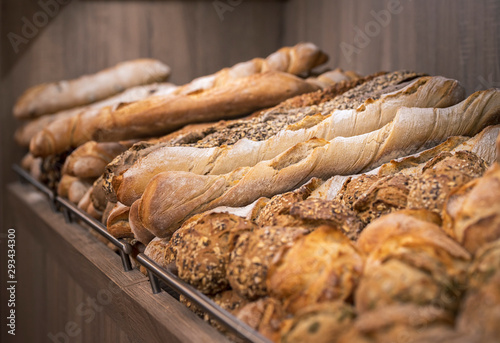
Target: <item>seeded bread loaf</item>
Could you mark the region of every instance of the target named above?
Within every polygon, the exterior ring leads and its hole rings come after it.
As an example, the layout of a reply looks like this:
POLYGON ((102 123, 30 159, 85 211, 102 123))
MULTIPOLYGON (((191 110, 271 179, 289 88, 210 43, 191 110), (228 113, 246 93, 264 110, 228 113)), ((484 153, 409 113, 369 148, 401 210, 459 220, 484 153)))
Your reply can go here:
POLYGON ((474 135, 486 126, 500 121, 500 90, 489 90, 477 92, 464 101, 454 106, 442 109, 427 108, 401 108, 392 121, 380 129, 366 134, 352 137, 337 137, 330 141, 314 138, 306 142, 298 144, 271 160, 261 162, 253 167, 243 167, 224 175, 199 175, 188 172, 162 172, 152 179, 142 196, 138 211, 139 217, 143 225, 154 234, 161 237, 176 229, 186 217, 220 206, 244 206, 263 196, 267 197, 290 190, 304 183, 312 177, 327 178, 337 174, 351 174, 365 170, 370 170, 396 157, 405 156, 436 145, 454 135, 474 135))
MULTIPOLYGON (((291 98, 270 109, 257 112, 248 118, 219 122, 211 125, 201 124, 191 125, 175 132, 185 131, 179 135, 175 133, 166 136, 156 143, 144 143, 138 144, 119 156, 107 166, 104 177, 103 184, 108 200, 117 202, 116 191, 113 186, 113 182, 120 182, 121 175, 125 173, 134 163, 154 151, 169 146, 182 146, 200 148, 211 148, 223 145, 231 146, 244 136, 249 139, 258 141, 271 137, 290 124, 297 122, 305 115, 312 115, 321 111, 320 106, 353 88, 371 80, 379 75, 379 73, 353 81, 342 82, 324 90, 308 93, 291 98)), ((411 78, 416 76, 411 73, 390 78, 399 81, 407 77, 411 78)), ((335 102, 336 106, 343 106, 345 97, 341 97, 335 102)))
MULTIPOLYGON (((141 196, 150 179, 161 172, 170 171, 187 171, 203 175, 215 175, 227 173, 239 167, 253 166, 259 162, 271 159, 297 143, 306 141, 314 137, 330 140, 337 136, 350 137, 378 129, 393 119, 397 109, 402 106, 421 107, 433 107, 450 106, 461 100, 463 96, 463 89, 456 81, 438 77, 423 77, 397 91, 391 88, 392 92, 381 95, 378 101, 370 101, 358 108, 330 113, 307 116, 267 139, 255 141, 244 137, 235 144, 230 146, 218 146, 205 149, 193 147, 166 147, 157 149, 138 161, 124 173, 113 180, 113 187, 117 195, 117 199, 125 204, 130 204, 141 196)), ((327 102, 323 107, 327 105, 333 106, 327 102)))
POLYGON ((92 103, 119 93, 128 88, 166 80, 170 74, 170 68, 159 61, 151 59, 138 59, 120 63, 111 68, 103 70, 95 74, 82 76, 72 80, 42 84, 31 88, 24 92, 15 104, 13 111, 16 118, 25 119, 37 117, 42 115, 92 103))

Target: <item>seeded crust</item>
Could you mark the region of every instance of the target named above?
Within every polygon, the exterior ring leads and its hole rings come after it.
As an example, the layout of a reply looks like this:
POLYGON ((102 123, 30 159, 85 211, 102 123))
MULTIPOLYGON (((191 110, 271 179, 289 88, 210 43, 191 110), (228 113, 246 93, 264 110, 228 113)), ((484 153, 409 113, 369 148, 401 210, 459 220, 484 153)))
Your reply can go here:
POLYGON ((352 240, 356 240, 364 227, 363 223, 356 217, 356 213, 337 201, 332 201, 315 198, 311 198, 304 201, 293 204, 290 210, 291 216, 301 219, 304 226, 318 227, 322 225, 327 225, 339 228, 346 236, 352 240))
POLYGON ((193 225, 184 232, 179 245, 176 245, 176 265, 178 269, 178 274, 180 278, 189 283, 205 294, 214 294, 226 289, 228 285, 226 277, 226 268, 229 261, 230 254, 239 235, 247 231, 252 231, 256 225, 240 217, 225 213, 211 213, 201 218, 193 225))
POLYGON ((335 198, 336 201, 338 201, 349 209, 353 210, 353 205, 356 200, 364 193, 369 189, 372 184, 376 182, 380 178, 376 175, 369 175, 363 174, 358 177, 354 178, 350 177, 345 181, 335 198))
POLYGON ((368 98, 375 100, 388 91, 387 88, 423 75, 410 72, 402 71, 379 75, 380 73, 368 76, 354 81, 342 82, 326 90, 309 93, 288 100, 282 104, 246 119, 219 122, 210 126, 191 135, 182 135, 172 140, 163 139, 162 143, 155 145, 151 143, 139 143, 110 163, 106 169, 104 180, 104 186, 108 200, 116 202, 116 195, 113 185, 113 178, 121 175, 136 161, 141 157, 146 155, 152 151, 165 146, 185 146, 203 148, 209 148, 224 145, 232 145, 243 138, 258 141, 265 140, 275 135, 280 131, 300 121, 306 117, 320 113, 326 116, 336 109, 358 108, 368 98))
POLYGON ((358 200, 355 201, 353 205, 354 210, 358 212, 358 218, 366 225, 375 219, 392 212, 406 208, 407 204, 407 199, 409 191, 409 185, 413 177, 399 173, 394 175, 383 177, 372 184, 369 189, 359 196, 358 200))
POLYGON ((234 249, 231 254, 230 261, 227 270, 227 278, 232 288, 241 295, 251 300, 266 296, 267 292, 265 281, 269 264, 281 246, 290 243, 299 236, 307 233, 307 230, 297 227, 278 227, 274 226, 256 229, 252 232, 247 232, 240 235, 234 249))
POLYGON ((277 195, 271 198, 271 199, 261 210, 255 221, 258 226, 300 226, 303 222, 290 215, 290 208, 296 203, 306 199, 322 182, 319 178, 313 178, 312 180, 297 189, 293 191, 277 195))
POLYGON ((430 161, 424 166, 422 174, 414 180, 411 184, 408 196, 408 207, 413 209, 424 208, 440 214, 447 196, 454 188, 459 187, 474 179, 482 176, 488 167, 483 160, 474 153, 467 151, 459 151, 454 154, 447 152, 441 153, 430 161))

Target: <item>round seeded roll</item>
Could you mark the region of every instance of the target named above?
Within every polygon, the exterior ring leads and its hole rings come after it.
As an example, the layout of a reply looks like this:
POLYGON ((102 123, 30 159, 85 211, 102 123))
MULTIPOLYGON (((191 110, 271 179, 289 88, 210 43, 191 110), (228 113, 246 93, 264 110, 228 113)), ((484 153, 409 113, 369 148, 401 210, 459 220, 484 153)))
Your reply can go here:
POLYGON ((487 168, 486 164, 480 157, 473 153, 468 151, 459 151, 454 154, 447 152, 442 152, 430 161, 424 166, 422 174, 414 179, 410 186, 410 190, 408 196, 408 208, 422 208, 431 210, 437 213, 441 213, 446 198, 451 191, 455 188, 463 185, 470 181, 483 175, 487 168))
POLYGON ((282 247, 270 265, 267 276, 267 285, 270 295, 283 301, 287 311, 294 313, 309 305, 327 301, 345 300, 351 296, 359 281, 363 269, 364 259, 357 249, 345 235, 338 229, 327 226, 321 226, 310 234, 299 237, 293 244, 288 244, 282 247))
POLYGON ((500 239, 500 164, 494 163, 492 167, 485 173, 483 177, 476 179, 451 192, 446 202, 443 212, 443 226, 447 233, 453 237, 469 251, 473 253, 487 243, 500 239))
POLYGON ((300 218, 304 225, 315 227, 318 227, 322 225, 328 225, 340 228, 345 235, 352 240, 356 240, 365 225, 357 218, 356 213, 348 208, 347 206, 336 200, 331 201, 317 198, 311 198, 304 201, 293 204, 290 210, 290 214, 296 218, 300 218))
POLYGON ((249 299, 253 300, 267 295, 267 290, 265 282, 269 265, 280 247, 291 242, 300 235, 306 234, 308 230, 298 227, 265 227, 257 229, 252 232, 243 233, 239 238, 231 255, 227 270, 227 278, 232 288, 241 295, 249 299))
POLYGON ((354 178, 350 177, 344 182, 335 199, 353 211, 353 206, 357 199, 370 188, 373 183, 374 183, 381 178, 376 175, 369 175, 363 174, 358 177, 354 178))
POLYGON ((229 262, 230 254, 239 236, 246 232, 254 230, 256 226, 251 222, 240 217, 226 213, 211 213, 201 217, 195 222, 191 222, 183 232, 182 236, 176 246, 176 265, 178 269, 178 274, 180 278, 189 283, 205 294, 214 294, 226 289, 229 283, 226 277, 226 269, 229 262))
POLYGON ((358 194, 358 199, 354 202, 353 207, 358 213, 358 216, 366 226, 375 219, 395 211, 406 208, 407 204, 407 198, 409 191, 409 185, 412 181, 412 177, 399 173, 397 174, 388 176, 381 178, 372 184, 366 191, 361 194, 358 194))
POLYGON ((355 302, 358 313, 362 313, 396 303, 412 303, 422 305, 434 305, 452 312, 456 310, 461 295, 465 288, 466 271, 470 258, 470 254, 454 240, 450 238, 434 223, 418 219, 404 213, 397 212, 380 218, 368 225, 362 233, 357 243, 359 248, 366 252, 370 252, 365 267, 364 274, 355 293, 355 302))
POLYGON ((260 226, 301 226, 302 221, 289 215, 292 205, 306 199, 322 182, 319 178, 314 178, 307 183, 295 190, 274 196, 271 199, 260 211, 255 221, 260 226))

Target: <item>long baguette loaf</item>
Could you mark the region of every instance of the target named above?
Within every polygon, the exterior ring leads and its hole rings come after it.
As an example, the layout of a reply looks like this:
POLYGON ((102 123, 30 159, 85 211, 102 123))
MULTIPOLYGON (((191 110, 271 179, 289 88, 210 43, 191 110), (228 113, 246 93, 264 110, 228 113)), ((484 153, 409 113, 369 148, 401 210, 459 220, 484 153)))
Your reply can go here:
POLYGON ((267 72, 234 80, 222 86, 190 95, 180 95, 154 96, 141 101, 119 106, 115 109, 107 107, 96 113, 88 113, 66 120, 65 119, 54 122, 33 138, 30 144, 30 150, 34 156, 45 156, 66 150, 71 147, 76 147, 90 140, 101 141, 117 141, 162 135, 175 130, 187 124, 229 118, 251 112, 259 108, 272 106, 292 96, 317 90, 317 87, 293 75, 279 72, 267 72))
MULTIPOLYGON (((198 95, 202 95, 205 91, 212 90, 234 83, 239 79, 272 71, 280 71, 292 74, 298 74, 309 71, 313 68, 326 62, 329 58, 317 47, 311 43, 300 43, 293 47, 285 47, 272 54, 265 59, 259 58, 237 64, 230 68, 225 68, 214 74, 198 78, 187 84, 176 89, 174 93, 176 96, 181 98, 181 104, 173 105, 174 111, 183 105, 183 100, 189 99, 188 94, 194 98, 198 95)), ((165 105, 172 99, 167 98, 165 102, 155 100, 140 102, 128 110, 138 111, 139 114, 150 108, 150 106, 165 105)), ((50 146, 38 146, 36 150, 37 154, 44 155, 50 155, 65 150, 58 145, 67 145, 72 142, 64 141, 66 142, 50 146)), ((56 140, 60 140, 60 136, 64 136, 64 129, 71 125, 67 120, 57 126, 53 126, 49 132, 54 134, 56 140)), ((318 89, 319 86, 310 81, 310 89, 318 89)), ((270 105, 264 103, 263 106, 253 106, 252 110, 270 105)), ((175 128, 186 124, 186 122, 174 124, 175 128)), ((211 120, 205 120, 201 117, 196 119, 195 122, 211 120)), ((36 146, 43 143, 32 143, 31 146, 36 146)), ((162 129, 159 134, 164 134, 165 129, 162 129)), ((162 118, 167 121, 173 118, 162 118)), ((104 112, 102 117, 106 118, 107 116, 104 112)), ((124 111, 118 111, 117 116, 124 111)), ((169 128, 165 131, 171 131, 173 128, 169 128)), ((156 134, 149 134, 146 136, 151 136, 156 134)), ((99 124, 94 122, 94 126, 99 124)), ((134 123, 128 123, 129 126, 134 123)), ((256 101, 259 100, 257 95, 256 101)))
POLYGON ((470 151, 480 157, 489 165, 493 163, 496 155, 500 148, 495 146, 494 143, 500 132, 500 124, 487 127, 472 138, 461 136, 455 136, 451 137, 444 142, 432 148, 410 156, 406 156, 389 162, 364 174, 350 175, 348 176, 336 175, 326 181, 311 194, 311 198, 317 198, 327 200, 331 200, 335 198, 348 179, 354 179, 367 174, 381 177, 394 174, 398 172, 402 172, 407 175, 414 175, 420 173, 425 163, 442 152, 447 152, 470 151))
MULTIPOLYGON (((168 146, 182 146, 209 147, 235 144, 242 135, 256 139, 261 140, 271 136, 302 116, 311 115, 320 111, 329 111, 318 108, 334 99, 338 99, 336 106, 340 106, 346 102, 341 94, 348 93, 362 85, 370 83, 386 75, 383 73, 377 73, 352 81, 342 81, 326 89, 293 97, 270 109, 256 112, 249 117, 226 121, 221 121, 214 124, 199 124, 189 125, 182 129, 163 137, 158 143, 150 142, 137 144, 113 160, 106 168, 102 182, 107 199, 112 202, 117 202, 116 192, 112 185, 114 178, 121 175, 137 161, 155 150, 168 146), (290 112, 297 112, 295 115, 290 112)), ((387 77, 387 81, 398 82, 417 77, 415 73, 400 73, 387 77)), ((377 89, 382 82, 377 82, 368 89, 377 89)), ((352 94, 346 98, 350 99, 357 94, 352 94)), ((101 190, 95 192, 102 196, 101 190)), ((99 200, 100 204, 104 202, 99 200)))
POLYGON ((33 118, 38 116, 92 103, 116 94, 127 88, 166 80, 170 74, 170 68, 159 61, 151 59, 138 59, 120 63, 115 66, 91 75, 85 75, 73 80, 63 81, 43 84, 30 88, 24 92, 15 105, 13 111, 15 117, 21 119, 33 118))
POLYGON ((292 47, 284 47, 273 53, 266 58, 257 58, 244 62, 239 63, 229 68, 225 68, 213 74, 197 78, 176 90, 175 94, 182 95, 194 94, 206 90, 223 86, 237 79, 271 71, 278 71, 297 75, 309 72, 312 69, 327 62, 328 56, 312 43, 300 43, 292 47))
POLYGON ((170 234, 189 216, 220 206, 244 206, 263 196, 267 197, 290 190, 304 183, 312 177, 327 178, 339 174, 347 175, 372 169, 394 158, 409 155, 441 143, 449 137, 459 135, 475 135, 486 126, 500 122, 500 91, 495 89, 475 93, 462 102, 454 106, 442 109, 430 108, 400 108, 393 121, 376 131, 353 137, 336 137, 330 141, 315 138, 298 144, 271 160, 261 162, 253 167, 243 167, 224 175, 199 175, 188 172, 162 172, 151 180, 141 198, 136 203, 141 224, 155 235, 161 237, 170 234))
POLYGON ((70 118, 75 116, 82 112, 96 110, 108 106, 113 106, 118 104, 136 101, 144 99, 149 96, 158 95, 165 95, 174 91, 178 87, 170 83, 155 83, 152 84, 130 88, 121 93, 106 99, 93 103, 89 105, 70 109, 62 111, 52 114, 44 115, 35 119, 31 120, 16 130, 14 137, 17 143, 22 146, 29 147, 30 141, 36 134, 44 129, 49 124, 59 119, 70 118))
POLYGON ((337 136, 350 137, 373 131, 378 129, 392 120, 397 110, 402 106, 415 107, 447 107, 463 100, 464 92, 462 87, 457 81, 439 77, 422 77, 403 88, 397 91, 385 94, 375 101, 368 101, 358 109, 336 111, 329 115, 318 114, 314 116, 306 117, 300 122, 268 139, 260 141, 255 141, 243 138, 232 146, 223 146, 206 149, 191 147, 165 147, 154 151, 138 161, 123 174, 114 178, 113 185, 119 201, 129 206, 141 196, 151 178, 162 172, 169 171, 187 171, 202 175, 215 175, 228 173, 240 167, 253 166, 261 161, 271 159, 299 142, 304 142, 314 137, 330 140, 337 136))

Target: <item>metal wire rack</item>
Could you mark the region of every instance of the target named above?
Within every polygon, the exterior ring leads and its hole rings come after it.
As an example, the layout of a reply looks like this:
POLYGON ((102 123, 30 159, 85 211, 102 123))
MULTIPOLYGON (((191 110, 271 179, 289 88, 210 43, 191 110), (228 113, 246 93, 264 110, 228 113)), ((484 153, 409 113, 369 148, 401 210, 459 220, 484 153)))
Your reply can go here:
MULTIPOLYGON (((205 312, 225 328, 244 341, 258 343, 271 343, 268 339, 237 318, 227 311, 223 309, 206 296, 193 287, 182 280, 173 272, 160 266, 141 252, 135 257, 139 263, 146 268, 153 293, 156 294, 161 292, 160 280, 169 288, 168 293, 173 294, 169 290, 182 295, 200 309, 205 312)), ((30 184, 45 195, 48 199, 51 209, 62 214, 68 223, 72 223, 79 220, 104 237, 117 248, 125 272, 133 270, 130 256, 133 250, 130 244, 124 240, 118 239, 111 235, 103 224, 97 220, 93 218, 66 199, 59 196, 46 186, 35 179, 26 171, 16 164, 11 167, 19 177, 21 182, 30 184)))

